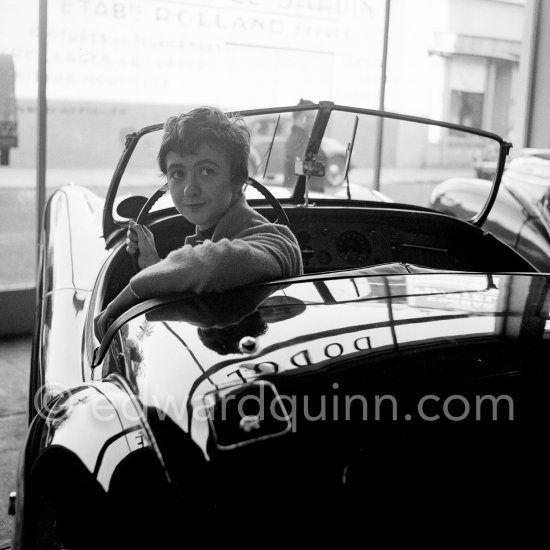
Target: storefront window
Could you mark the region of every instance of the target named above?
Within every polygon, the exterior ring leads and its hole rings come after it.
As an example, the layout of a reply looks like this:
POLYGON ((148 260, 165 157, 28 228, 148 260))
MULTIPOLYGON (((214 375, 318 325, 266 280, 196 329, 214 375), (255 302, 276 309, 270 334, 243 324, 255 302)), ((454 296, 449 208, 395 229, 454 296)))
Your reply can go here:
POLYGON ((37 53, 38 2, 31 0, 3 0, 0 6, 0 220, 0 291, 33 287, 35 283, 36 257, 36 135, 36 110, 38 58, 37 53))
MULTIPOLYGON (((201 104, 211 104, 227 110, 292 105, 304 98, 372 108, 379 106, 384 28, 385 2, 369 0, 358 2, 235 2, 216 0, 205 4, 183 0, 136 0, 129 2, 67 0, 48 3, 48 37, 47 195, 68 182, 84 186, 103 198, 123 146, 126 134, 201 104)), ((513 134, 512 113, 516 101, 525 1, 504 2, 443 0, 391 0, 385 110, 478 126, 502 134, 513 134)), ((36 242, 37 75, 38 71, 38 2, 34 0, 3 0, 0 5, 0 176, 0 288, 35 284, 36 242)))

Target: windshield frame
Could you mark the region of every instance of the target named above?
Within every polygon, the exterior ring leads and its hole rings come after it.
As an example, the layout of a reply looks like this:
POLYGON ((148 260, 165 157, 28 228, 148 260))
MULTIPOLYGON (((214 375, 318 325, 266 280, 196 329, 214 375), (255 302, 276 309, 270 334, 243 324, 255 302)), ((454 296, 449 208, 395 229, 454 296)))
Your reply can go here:
MULTIPOLYGON (((440 127, 494 140, 499 146, 496 174, 489 194, 481 211, 467 221, 479 227, 483 225, 489 214, 497 195, 503 175, 506 159, 513 145, 497 134, 480 129, 438 120, 378 110, 339 105, 329 101, 322 101, 317 104, 313 104, 266 108, 227 112, 228 116, 239 116, 245 119, 252 116, 288 113, 294 113, 302 111, 317 111, 317 113, 305 152, 305 161, 314 161, 317 157, 328 123, 333 112, 342 112, 375 117, 382 119, 390 119, 440 127)), ((165 123, 158 123, 143 128, 126 136, 125 147, 111 179, 106 197, 103 214, 103 235, 108 249, 118 242, 126 230, 126 225, 113 220, 113 207, 124 172, 139 141, 145 135, 163 129, 165 123)), ((296 205, 307 205, 307 176, 298 175, 291 197, 283 202, 296 205)), ((352 199, 337 200, 338 205, 357 205, 365 202, 352 199)), ((329 202, 335 205, 335 199, 316 199, 317 203, 329 202)), ((416 205, 411 205, 411 209, 418 209, 416 205)))

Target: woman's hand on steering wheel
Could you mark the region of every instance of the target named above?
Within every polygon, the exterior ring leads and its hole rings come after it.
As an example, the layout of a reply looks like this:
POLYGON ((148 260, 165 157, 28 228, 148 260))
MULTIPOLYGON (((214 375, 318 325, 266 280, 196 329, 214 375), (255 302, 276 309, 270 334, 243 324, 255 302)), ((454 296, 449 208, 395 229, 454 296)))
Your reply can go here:
POLYGON ((126 243, 126 250, 130 255, 138 254, 138 260, 139 270, 161 261, 157 251, 153 234, 148 228, 133 221, 130 221, 127 232, 126 243))
POLYGON ((141 269, 159 261, 160 259, 156 250, 153 234, 145 227, 144 223, 147 215, 156 202, 168 191, 168 184, 164 183, 145 203, 142 207, 135 222, 130 222, 129 229, 127 235, 135 244, 129 250, 129 244, 127 239, 127 251, 131 254, 133 270, 137 273, 141 269), (151 248, 154 250, 154 256, 153 254, 142 261, 142 253, 147 255, 151 248), (136 239, 131 239, 130 230, 136 234, 136 239), (139 228, 144 229, 143 234, 140 238, 139 228), (142 249, 142 243, 144 248, 142 249))

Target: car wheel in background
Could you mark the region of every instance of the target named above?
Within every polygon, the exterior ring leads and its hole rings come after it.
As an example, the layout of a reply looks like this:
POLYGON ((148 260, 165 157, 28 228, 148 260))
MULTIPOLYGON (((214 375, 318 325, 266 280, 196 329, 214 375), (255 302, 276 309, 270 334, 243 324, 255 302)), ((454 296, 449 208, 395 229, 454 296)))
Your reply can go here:
POLYGON ((337 156, 330 157, 327 161, 325 169, 325 180, 329 187, 339 187, 343 183, 344 177, 345 161, 345 157, 339 155, 337 156))

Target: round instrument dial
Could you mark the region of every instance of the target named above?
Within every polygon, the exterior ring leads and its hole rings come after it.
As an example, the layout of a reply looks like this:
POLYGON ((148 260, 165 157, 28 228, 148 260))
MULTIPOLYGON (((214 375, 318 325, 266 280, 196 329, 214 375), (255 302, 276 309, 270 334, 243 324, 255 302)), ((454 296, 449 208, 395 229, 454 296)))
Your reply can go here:
POLYGON ((353 265, 364 265, 370 255, 370 245, 366 237, 362 234, 356 231, 349 230, 344 232, 339 235, 336 241, 336 249, 340 257, 344 259, 346 263, 353 265))

